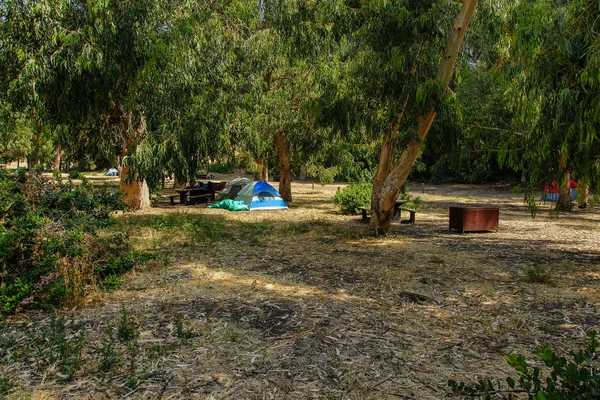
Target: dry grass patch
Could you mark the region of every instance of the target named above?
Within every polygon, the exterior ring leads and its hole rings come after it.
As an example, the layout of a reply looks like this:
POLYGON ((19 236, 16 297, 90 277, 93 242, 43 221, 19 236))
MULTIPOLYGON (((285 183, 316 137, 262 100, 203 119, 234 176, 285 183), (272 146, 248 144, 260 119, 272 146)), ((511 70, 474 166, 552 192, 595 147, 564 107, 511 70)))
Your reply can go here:
POLYGON ((294 200, 288 211, 236 213, 196 206, 169 206, 122 217, 138 248, 156 252, 161 256, 152 263, 127 275, 120 290, 100 298, 93 307, 63 312, 85 327, 86 346, 81 355, 84 367, 76 371, 71 382, 61 380, 61 364, 43 371, 34 369, 18 357, 28 344, 25 327, 49 323, 43 314, 29 314, 12 318, 3 325, 2 340, 11 340, 0 367, 0 374, 16 385, 9 393, 9 398, 44 383, 59 398, 99 398, 103 396, 137 398, 330 398, 365 399, 399 398, 442 399, 449 391, 447 379, 501 378, 511 372, 503 357, 514 351, 529 355, 538 344, 550 344, 562 354, 583 341, 585 331, 599 326, 600 239, 593 233, 599 219, 598 211, 586 209, 558 219, 542 215, 533 221, 519 199, 505 188, 459 186, 415 187, 413 193, 423 198, 416 225, 395 224, 387 238, 375 238, 359 216, 339 216, 330 201, 338 185, 323 187, 294 183, 294 200), (448 232, 448 205, 465 204, 497 204, 501 210, 500 232, 462 235, 448 232), (124 308, 137 327, 135 345, 110 338, 119 325, 124 308), (115 352, 115 363, 106 373, 101 370, 103 344, 115 352), (529 276, 528 270, 551 271, 550 283, 529 276))

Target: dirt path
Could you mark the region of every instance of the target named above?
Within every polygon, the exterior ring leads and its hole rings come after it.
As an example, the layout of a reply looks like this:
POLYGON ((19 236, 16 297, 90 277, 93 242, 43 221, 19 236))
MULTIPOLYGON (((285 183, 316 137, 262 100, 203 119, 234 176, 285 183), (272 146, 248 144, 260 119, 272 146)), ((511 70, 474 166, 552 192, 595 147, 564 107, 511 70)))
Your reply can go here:
MULTIPOLYGON (((121 303, 138 325, 137 353, 132 366, 130 350, 118 342, 113 343, 119 359, 109 374, 98 373, 99 355, 91 350, 83 350, 85 365, 72 382, 64 383, 47 371, 44 375, 17 363, 0 371, 25 386, 46 385, 33 392, 53 397, 134 398, 229 398, 233 399, 308 398, 380 399, 393 398, 440 399, 448 393, 447 379, 502 378, 511 372, 503 356, 515 351, 530 356, 537 345, 551 344, 562 355, 582 342, 586 330, 599 327, 600 238, 598 234, 600 211, 587 209, 556 218, 543 209, 534 221, 518 196, 506 188, 459 186, 410 187, 410 192, 423 200, 415 225, 395 224, 387 238, 374 238, 358 216, 338 216, 330 200, 338 186, 323 187, 294 183, 295 200, 288 211, 265 213, 237 213, 194 207, 168 206, 124 217, 138 247, 159 252, 158 260, 127 276, 120 290, 100 297, 92 306, 66 313, 85 325, 88 347, 99 346, 108 331, 122 320, 121 303), (501 209, 500 231, 464 235, 448 232, 448 207, 455 204, 494 205, 501 209)), ((43 316, 33 314, 22 317, 37 320, 43 316)), ((17 398, 28 391, 12 391, 17 398)))

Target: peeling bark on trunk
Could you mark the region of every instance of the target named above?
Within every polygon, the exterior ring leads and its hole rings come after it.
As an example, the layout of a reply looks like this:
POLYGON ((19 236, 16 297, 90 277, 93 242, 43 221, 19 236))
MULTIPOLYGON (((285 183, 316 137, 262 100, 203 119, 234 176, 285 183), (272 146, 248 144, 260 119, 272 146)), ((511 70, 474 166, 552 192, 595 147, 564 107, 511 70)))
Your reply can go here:
MULTIPOLYGON (((398 101, 400 110, 395 121, 390 129, 390 133, 383 140, 378 167, 373 182, 373 190, 371 198, 371 226, 375 231, 377 235, 385 235, 389 230, 393 214, 394 204, 399 191, 409 175, 420 152, 422 143, 426 138, 437 113, 433 108, 425 114, 418 117, 417 124, 418 139, 412 140, 396 159, 396 150, 398 135, 403 116, 404 110, 409 99, 398 101)), ((478 0, 464 0, 451 32, 447 40, 447 46, 438 73, 438 78, 444 82, 444 89, 448 88, 455 64, 467 30, 476 7, 478 0)))
POLYGON ((280 173, 279 188, 279 192, 285 202, 292 202, 291 181, 291 168, 289 155, 289 151, 284 132, 282 131, 277 131, 274 136, 277 152, 278 162, 280 173))
MULTIPOLYGON (((129 168, 121 164, 119 165, 120 189, 122 192, 122 199, 131 210, 140 210, 151 207, 149 191, 148 187, 144 179, 134 179, 130 184, 126 181, 129 168)), ((137 127, 133 127, 133 116, 131 112, 128 112, 121 106, 121 116, 120 131, 122 142, 122 147, 121 160, 129 154, 130 147, 140 140, 146 134, 146 127, 145 120, 142 116, 140 123, 137 127)))
POLYGON ((148 186, 147 185, 145 180, 135 180, 129 185, 125 180, 128 170, 124 165, 119 168, 120 182, 120 189, 123 193, 122 200, 127 204, 130 209, 137 210, 148 208, 151 206, 148 186))

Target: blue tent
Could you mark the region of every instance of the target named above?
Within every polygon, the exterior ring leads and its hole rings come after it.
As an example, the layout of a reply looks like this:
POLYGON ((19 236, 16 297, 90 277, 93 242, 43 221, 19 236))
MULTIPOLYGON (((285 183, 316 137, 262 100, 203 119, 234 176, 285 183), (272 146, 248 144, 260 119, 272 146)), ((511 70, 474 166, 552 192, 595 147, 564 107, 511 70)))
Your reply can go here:
POLYGON ((235 199, 237 201, 243 201, 248 206, 250 211, 259 210, 287 209, 287 206, 276 189, 269 184, 263 181, 256 181, 249 184, 242 188, 235 199))

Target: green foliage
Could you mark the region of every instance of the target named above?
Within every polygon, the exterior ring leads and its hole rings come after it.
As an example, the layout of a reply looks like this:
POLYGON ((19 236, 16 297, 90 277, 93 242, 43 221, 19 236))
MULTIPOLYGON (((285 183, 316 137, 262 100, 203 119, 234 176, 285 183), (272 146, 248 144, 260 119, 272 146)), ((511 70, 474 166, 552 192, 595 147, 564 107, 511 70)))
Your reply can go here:
POLYGON ((334 198, 334 203, 340 207, 340 212, 344 214, 360 214, 360 207, 370 207, 372 188, 372 184, 363 182, 361 183, 354 183, 349 185, 341 191, 337 192, 334 198))
POLYGON ((569 352, 571 361, 564 357, 559 357, 550 347, 537 347, 536 353, 549 372, 544 373, 545 371, 538 367, 530 368, 525 357, 519 354, 511 354, 506 357, 508 363, 513 367, 517 374, 517 379, 509 377, 506 383, 507 389, 496 387, 491 380, 484 380, 471 384, 450 380, 449 384, 454 394, 466 399, 482 398, 486 399, 499 398, 516 399, 519 393, 525 393, 530 400, 544 400, 591 399, 600 398, 600 371, 597 366, 600 347, 596 331, 590 331, 586 340, 577 352, 573 351, 569 352))
POLYGON ((106 373, 110 372, 118 363, 117 352, 115 347, 116 343, 112 328, 111 330, 110 328, 107 333, 104 335, 100 345, 93 348, 93 352, 99 360, 99 368, 101 372, 106 373))
POLYGON ((228 163, 215 163, 209 165, 209 169, 211 173, 220 173, 225 174, 234 172, 232 166, 228 163))
POLYGON ((69 179, 82 179, 83 177, 83 175, 78 169, 74 168, 70 170, 68 175, 69 179))
POLYGON ((194 336, 194 332, 190 329, 185 329, 184 325, 183 324, 183 318, 181 314, 178 312, 175 316, 174 321, 174 325, 176 332, 177 337, 182 340, 186 340, 193 337, 194 336))
POLYGON ((133 341, 137 338, 138 334, 138 328, 136 323, 134 317, 127 312, 124 305, 122 303, 121 310, 121 314, 117 329, 117 339, 123 342, 129 342, 133 341))
POLYGON ((537 265, 526 270, 527 281, 533 283, 550 284, 553 279, 553 274, 551 269, 547 269, 537 265))
POLYGON ((34 306, 53 307, 84 296, 88 287, 98 279, 102 281, 107 275, 117 275, 129 271, 136 265, 149 259, 151 255, 132 250, 125 236, 118 234, 102 237, 98 235, 100 229, 113 223, 112 213, 123 208, 118 193, 110 193, 106 187, 96 188, 85 181, 77 187, 70 181, 51 185, 37 177, 30 176, 20 171, 12 175, 0 169, 0 210, 2 217, 0 224, 0 263, 6 266, 0 293, 0 313, 5 314, 34 306))
POLYGON ((8 378, 2 377, 0 379, 0 396, 3 396, 7 394, 16 385, 9 380, 8 378))
POLYGON ((110 292, 116 290, 120 287, 121 281, 118 275, 111 274, 107 276, 103 280, 102 284, 102 288, 105 290, 110 292))
POLYGON ((55 367, 59 369, 58 375, 62 380, 69 381, 73 379, 75 374, 82 366, 82 352, 85 346, 85 331, 82 324, 74 322, 74 318, 67 322, 63 316, 57 318, 52 316, 48 325, 40 326, 28 333, 27 341, 35 361, 35 365, 40 372, 51 367, 55 367))
POLYGON ((338 166, 329 167, 331 168, 326 168, 319 164, 309 164, 307 171, 308 176, 309 176, 316 180, 322 185, 330 184, 334 183, 334 177, 338 174, 339 170, 338 166))

